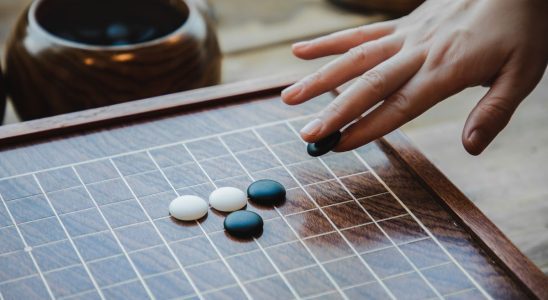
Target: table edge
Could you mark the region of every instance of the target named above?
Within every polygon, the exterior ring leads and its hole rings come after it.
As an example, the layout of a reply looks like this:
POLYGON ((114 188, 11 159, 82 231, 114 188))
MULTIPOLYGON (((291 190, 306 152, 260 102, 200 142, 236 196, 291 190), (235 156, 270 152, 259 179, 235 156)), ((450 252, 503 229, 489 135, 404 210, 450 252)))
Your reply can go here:
MULTIPOLYGON (((252 96, 268 95, 293 83, 302 76, 298 75, 284 75, 250 80, 220 85, 113 105, 9 125, 0 126, 0 148, 14 146, 19 143, 56 136, 88 129, 111 125, 146 117, 151 117, 225 103, 252 96)), ((488 252, 493 257, 533 296, 540 299, 548 299, 547 278, 488 218, 419 151, 401 131, 397 130, 381 139, 409 169, 440 201, 472 236, 477 239, 488 252)))
POLYGON ((482 246, 510 274, 514 277, 531 296, 540 299, 548 299, 548 280, 545 274, 511 242, 501 230, 470 200, 423 154, 417 148, 405 134, 398 130, 385 136, 381 140, 409 169, 431 192, 439 197, 441 203, 482 246))
POLYGON ((77 131, 115 124, 125 121, 130 121, 145 117, 151 117, 209 106, 238 100, 244 97, 257 96, 268 94, 287 86, 296 81, 298 75, 268 77, 206 87, 182 92, 90 109, 18 123, 0 126, 0 147, 35 139, 45 138, 77 131))

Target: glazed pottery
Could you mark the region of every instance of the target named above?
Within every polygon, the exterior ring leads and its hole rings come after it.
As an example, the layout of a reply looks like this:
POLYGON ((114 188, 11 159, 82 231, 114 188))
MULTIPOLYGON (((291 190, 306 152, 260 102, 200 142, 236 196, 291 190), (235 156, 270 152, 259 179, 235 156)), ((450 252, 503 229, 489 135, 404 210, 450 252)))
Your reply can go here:
POLYGON ((27 120, 165 94, 216 84, 220 79, 221 57, 215 32, 209 19, 196 5, 197 1, 167 0, 36 0, 27 9, 18 22, 8 41, 6 60, 6 76, 14 106, 22 119, 27 120))

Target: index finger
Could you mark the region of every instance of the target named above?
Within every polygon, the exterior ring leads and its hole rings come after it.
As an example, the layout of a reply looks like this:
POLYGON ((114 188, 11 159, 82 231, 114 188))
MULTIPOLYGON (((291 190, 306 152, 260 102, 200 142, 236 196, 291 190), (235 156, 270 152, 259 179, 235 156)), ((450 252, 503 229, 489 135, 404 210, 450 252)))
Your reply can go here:
POLYGON ((363 43, 381 38, 390 34, 394 31, 395 27, 394 21, 386 21, 382 22, 366 25, 337 32, 308 41, 300 42, 293 45, 292 49, 294 54, 298 57, 304 59, 312 59, 330 55, 341 54, 363 43))

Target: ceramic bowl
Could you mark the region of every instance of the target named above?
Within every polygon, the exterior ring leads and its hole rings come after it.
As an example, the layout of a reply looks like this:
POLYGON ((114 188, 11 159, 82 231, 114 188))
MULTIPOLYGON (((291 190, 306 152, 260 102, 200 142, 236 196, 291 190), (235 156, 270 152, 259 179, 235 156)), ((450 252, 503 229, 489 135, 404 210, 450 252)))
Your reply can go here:
POLYGON ((169 0, 36 0, 27 9, 17 23, 8 41, 6 59, 6 76, 14 106, 22 119, 27 120, 171 93, 216 84, 220 79, 221 56, 215 31, 208 17, 194 5, 195 1, 169 0))

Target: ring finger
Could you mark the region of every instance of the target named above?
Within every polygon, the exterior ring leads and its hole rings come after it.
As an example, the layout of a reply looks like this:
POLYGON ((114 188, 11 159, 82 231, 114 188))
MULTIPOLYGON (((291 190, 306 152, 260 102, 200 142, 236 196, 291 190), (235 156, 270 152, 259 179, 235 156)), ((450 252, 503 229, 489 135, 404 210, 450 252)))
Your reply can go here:
POLYGON ((406 83, 412 77, 417 73, 424 61, 424 57, 421 51, 407 52, 401 52, 390 59, 378 65, 369 71, 360 76, 353 84, 328 105, 325 109, 321 111, 318 118, 311 122, 301 130, 301 134, 304 140, 311 142, 316 141, 343 127, 357 118, 376 104, 406 83))
POLYGON ((404 40, 398 36, 390 36, 384 38, 363 44, 350 50, 338 58, 325 65, 316 72, 302 79, 282 92, 282 97, 285 103, 293 105, 299 104, 339 86, 351 79, 361 74, 393 56, 400 51, 404 40))

